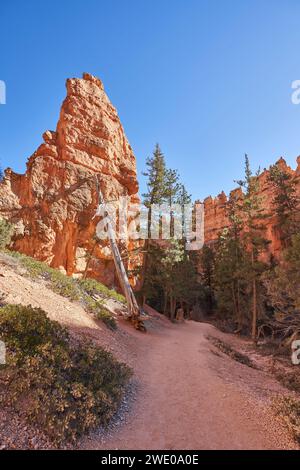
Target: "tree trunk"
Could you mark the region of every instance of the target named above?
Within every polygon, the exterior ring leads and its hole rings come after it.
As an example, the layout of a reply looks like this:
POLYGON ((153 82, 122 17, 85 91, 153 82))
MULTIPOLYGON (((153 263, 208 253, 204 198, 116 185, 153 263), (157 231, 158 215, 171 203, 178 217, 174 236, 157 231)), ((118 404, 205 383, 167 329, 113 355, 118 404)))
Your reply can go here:
POLYGON ((235 289, 234 280, 231 284, 232 297, 234 308, 235 316, 238 321, 238 314, 236 298, 235 291, 235 289))
POLYGON ((237 284, 237 302, 238 320, 238 328, 240 332, 242 328, 242 316, 240 306, 240 284, 238 279, 237 284))
MULTIPOLYGON (((109 216, 108 215, 107 224, 107 228, 109 240, 114 262, 116 271, 119 281, 121 287, 127 301, 128 315, 137 329, 144 329, 144 326, 140 316, 140 309, 138 305, 127 275, 120 253, 116 240, 116 236, 109 216)), ((104 204, 105 208, 105 203, 100 187, 98 179, 96 179, 97 188, 99 200, 99 204, 104 204)))
MULTIPOLYGON (((146 239, 145 242, 144 249, 144 253, 142 266, 141 273, 141 283, 143 289, 143 287, 147 270, 148 253, 149 247, 149 239, 146 239)), ((144 301, 144 299, 145 295, 143 298, 143 303, 144 301)))
POLYGON ((253 270, 253 274, 252 289, 253 290, 252 297, 253 301, 252 314, 252 331, 251 336, 253 341, 255 342, 256 340, 257 319, 257 298, 256 281, 254 269, 254 251, 252 247, 251 256, 251 261, 253 270))
POLYGON ((86 266, 83 275, 83 279, 86 279, 88 271, 90 264, 90 262, 94 253, 97 244, 97 240, 96 238, 92 249, 88 256, 87 263, 86 261, 86 266))
POLYGON ((167 309, 168 301, 168 297, 166 293, 164 295, 164 306, 163 311, 164 315, 167 315, 167 309))
POLYGON ((175 316, 176 300, 173 296, 172 294, 170 297, 170 315, 171 321, 174 321, 175 316))
POLYGON ((252 322, 252 338, 255 343, 256 340, 257 320, 257 295, 256 284, 256 280, 254 277, 253 282, 253 303, 252 322))

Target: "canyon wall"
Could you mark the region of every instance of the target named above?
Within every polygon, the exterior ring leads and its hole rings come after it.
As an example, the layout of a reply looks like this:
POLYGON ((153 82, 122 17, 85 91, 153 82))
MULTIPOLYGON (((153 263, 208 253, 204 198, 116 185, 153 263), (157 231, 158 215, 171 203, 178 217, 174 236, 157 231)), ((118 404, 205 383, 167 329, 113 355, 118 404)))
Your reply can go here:
MULTIPOLYGON (((266 256, 271 255, 278 257, 282 248, 280 238, 280 233, 273 203, 274 195, 272 187, 268 181, 269 170, 265 169, 259 176, 259 191, 262 201, 262 212, 265 217, 262 222, 265 226, 265 230, 264 235, 266 239, 270 241, 266 256)), ((205 243, 209 244, 213 244, 217 239, 222 230, 228 226, 227 207, 228 198, 224 192, 221 192, 216 198, 208 197, 204 200, 205 226, 204 233, 205 243)), ((300 200, 300 156, 297 159, 297 168, 294 170, 290 168, 282 157, 275 163, 285 171, 291 174, 296 183, 296 188, 297 194, 300 200)), ((242 189, 238 188, 233 190, 230 194, 234 194, 238 198, 243 198, 242 189)))
MULTIPOLYGON (((96 177, 98 178, 105 201, 115 201, 121 196, 127 196, 131 203, 139 203, 135 157, 126 137, 115 108, 111 104, 99 79, 88 74, 84 74, 82 79, 73 78, 66 81, 67 95, 62 105, 56 131, 46 131, 43 135, 44 141, 28 160, 26 174, 18 174, 9 169, 5 170, 4 177, 0 184, 0 215, 14 223, 15 231, 11 248, 46 262, 53 267, 58 268, 69 275, 93 277, 110 286, 117 285, 115 269, 108 241, 100 241, 95 238, 96 228, 99 218, 95 217, 98 201, 96 177)), ((227 210, 227 197, 223 191, 217 198, 207 197, 204 202, 205 214, 205 243, 213 244, 222 230, 228 225, 227 210)), ((273 196, 272 189, 268 181, 268 170, 264 170, 259 177, 260 193, 263 199, 263 209, 266 215, 264 222, 266 228, 265 235, 271 242, 268 248, 270 254, 278 255, 281 249, 278 225, 272 204, 273 196)), ((136 285, 137 277, 133 274, 142 262, 138 241, 130 241, 120 246, 133 285, 136 285)), ((298 167, 294 172, 282 158, 276 163, 296 178, 298 195, 300 196, 300 157, 297 158, 298 167)), ((235 194, 242 197, 241 189, 234 189, 235 194)))
MULTIPOLYGON (((11 169, 6 169, 3 180, 0 184, 0 215, 9 220, 15 225, 16 230, 13 240, 12 248, 43 261, 65 272, 69 275, 94 277, 110 286, 117 284, 114 266, 108 242, 95 240, 95 231, 98 220, 93 218, 98 204, 97 184, 95 177, 100 177, 101 190, 106 201, 116 200, 120 196, 128 196, 133 203, 139 202, 135 157, 126 137, 116 110, 110 102, 99 79, 88 74, 84 74, 82 79, 68 79, 66 83, 67 95, 62 106, 56 131, 46 131, 43 135, 44 141, 28 160, 26 174, 15 174, 11 169)), ((137 243, 127 243, 122 248, 122 253, 126 259, 127 268, 133 271, 141 262, 140 256, 133 253, 137 243)), ((133 275, 130 280, 135 283, 136 279, 133 275)))

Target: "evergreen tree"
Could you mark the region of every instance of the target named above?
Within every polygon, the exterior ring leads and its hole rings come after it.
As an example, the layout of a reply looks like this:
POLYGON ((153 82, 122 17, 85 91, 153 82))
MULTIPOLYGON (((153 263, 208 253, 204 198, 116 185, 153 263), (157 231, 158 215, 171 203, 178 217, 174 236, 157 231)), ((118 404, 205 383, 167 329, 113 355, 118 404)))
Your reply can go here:
POLYGON ((184 249, 182 244, 180 241, 172 239, 165 250, 161 262, 161 279, 164 291, 165 297, 165 309, 164 313, 166 313, 167 306, 169 305, 169 315, 171 320, 174 320, 175 317, 177 301, 180 289, 181 275, 178 279, 179 267, 184 259, 184 249))
POLYGON ((248 323, 249 299, 249 291, 246 273, 249 262, 249 257, 247 253, 245 243, 242 236, 243 224, 241 216, 241 211, 242 199, 238 193, 232 192, 229 198, 227 205, 228 227, 220 234, 216 248, 213 282, 217 304, 218 311, 223 314, 231 318, 234 313, 234 319, 237 324, 237 331, 241 331, 248 323))
POLYGON ((185 184, 179 184, 178 190, 177 193, 177 198, 176 203, 180 205, 181 207, 187 204, 190 204, 192 200, 191 196, 186 189, 184 185, 185 184))
POLYGON ((228 317, 232 318, 232 314, 234 314, 234 319, 237 325, 237 332, 241 331, 244 326, 248 326, 249 319, 248 314, 250 308, 249 299, 249 282, 248 277, 249 255, 244 247, 241 239, 234 236, 233 230, 229 228, 224 230, 220 236, 218 242, 215 259, 213 282, 218 309, 220 313, 224 314, 228 317))
POLYGON ((283 339, 298 338, 300 329, 300 233, 292 236, 289 247, 284 251, 281 263, 276 266, 264 275, 264 283, 267 293, 268 305, 272 308, 273 314, 269 321, 272 331, 277 333, 283 339))
POLYGON ((180 206, 181 210, 181 214, 179 214, 179 216, 181 215, 181 221, 182 219, 181 226, 182 230, 183 238, 186 241, 185 212, 185 206, 189 204, 191 204, 192 199, 190 194, 188 192, 183 184, 179 184, 179 186, 177 194, 177 198, 175 202, 180 206))
POLYGON ((160 281, 164 291, 164 313, 168 315, 173 322, 176 312, 176 308, 179 306, 189 311, 192 305, 198 302, 200 294, 199 289, 199 284, 197 278, 197 272, 194 265, 191 260, 189 255, 184 248, 184 243, 180 240, 171 239, 163 253, 161 260, 160 273, 160 281))
POLYGON ((246 255, 241 236, 243 227, 243 225, 239 209, 240 200, 236 193, 232 193, 229 198, 227 209, 229 223, 228 240, 228 252, 231 253, 232 266, 231 277, 231 283, 232 301, 238 326, 238 331, 242 330, 244 318, 242 306, 242 300, 244 289, 244 276, 246 255))
POLYGON ((237 182, 244 191, 244 196, 239 204, 239 208, 243 225, 242 237, 244 245, 250 252, 250 261, 247 272, 247 276, 252 285, 252 320, 251 335, 253 340, 256 341, 257 330, 258 308, 258 281, 265 267, 263 263, 259 260, 259 255, 266 247, 269 242, 263 235, 265 228, 262 221, 267 216, 263 211, 262 198, 259 194, 259 169, 254 176, 251 170, 248 156, 245 154, 245 175, 243 180, 237 182))
POLYGON ((171 206, 173 204, 177 202, 179 193, 182 185, 179 182, 179 175, 177 170, 169 169, 168 168, 166 172, 165 185, 165 202, 171 206))
POLYGON ((144 304, 146 299, 153 307, 159 311, 163 311, 164 301, 164 293, 161 276, 161 261, 164 253, 162 248, 159 244, 155 243, 150 243, 146 254, 147 256, 147 262, 145 274, 143 281, 143 286, 141 292, 144 298, 144 304))
POLYGON ((299 275, 300 269, 300 239, 299 232, 300 224, 298 208, 298 200, 296 192, 296 178, 284 168, 276 164, 271 166, 268 181, 272 186, 274 193, 273 202, 278 221, 277 228, 280 234, 282 245, 284 249, 280 263, 276 260, 265 274, 263 280, 268 296, 268 305, 272 308, 273 316, 271 322, 275 328, 282 328, 281 321, 286 322, 291 333, 300 326, 300 279, 299 275))
POLYGON ((164 155, 161 151, 159 144, 156 144, 152 157, 148 157, 146 161, 147 170, 142 174, 148 177, 147 186, 148 191, 143 194, 143 202, 146 207, 149 207, 153 204, 160 204, 166 199, 167 191, 166 183, 167 179, 167 172, 164 155))
POLYGON ((146 161, 146 166, 147 168, 143 175, 148 177, 147 186, 148 191, 143 194, 143 203, 148 209, 147 233, 148 237, 145 241, 144 249, 143 264, 141 274, 143 285, 142 289, 143 301, 144 305, 149 294, 150 296, 150 287, 153 282, 152 277, 153 277, 152 270, 152 264, 149 265, 151 230, 152 208, 152 204, 160 204, 164 202, 166 197, 166 177, 167 171, 164 156, 160 148, 159 144, 156 144, 152 157, 148 157, 146 161), (149 277, 149 283, 147 280, 149 277))
POLYGON ((204 299, 203 298, 207 312, 211 312, 213 307, 214 301, 214 290, 213 281, 215 265, 215 254, 213 249, 206 244, 205 244, 202 249, 199 256, 200 274, 201 282, 203 287, 204 299))
MULTIPOLYGON (((173 320, 175 316, 176 307, 178 302, 188 304, 188 291, 191 297, 195 298, 196 269, 184 249, 184 240, 174 240, 174 221, 175 215, 172 208, 170 214, 164 214, 170 218, 170 239, 166 242, 151 240, 151 204, 164 204, 171 205, 178 204, 182 207, 191 201, 191 197, 180 182, 177 170, 168 169, 159 145, 156 145, 153 156, 147 159, 147 171, 143 174, 148 177, 147 191, 144 195, 144 205, 149 208, 148 217, 148 231, 149 237, 145 244, 145 251, 143 271, 143 285, 142 292, 144 301, 148 300, 157 308, 160 304, 160 310, 164 311, 173 320)), ((185 222, 182 218, 182 227, 185 222)))
POLYGON ((299 230, 299 217, 297 209, 298 203, 298 199, 296 193, 296 181, 290 173, 276 164, 270 167, 268 179, 269 183, 272 185, 274 192, 273 202, 278 220, 278 225, 277 227, 280 232, 283 247, 286 248, 291 243, 291 237, 299 230))

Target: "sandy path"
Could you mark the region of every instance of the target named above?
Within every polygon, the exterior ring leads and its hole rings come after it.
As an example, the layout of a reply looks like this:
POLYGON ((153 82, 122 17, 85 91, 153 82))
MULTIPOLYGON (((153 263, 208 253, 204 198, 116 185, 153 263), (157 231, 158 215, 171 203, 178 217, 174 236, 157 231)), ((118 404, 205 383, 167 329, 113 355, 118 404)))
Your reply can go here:
POLYGON ((225 356, 220 357, 212 352, 213 347, 206 338, 207 334, 216 331, 211 325, 187 322, 182 325, 174 325, 142 335, 137 334, 134 341, 138 358, 135 365, 135 371, 141 385, 137 400, 125 422, 112 432, 109 438, 102 438, 96 435, 82 441, 82 448, 101 449, 262 449, 297 448, 286 431, 267 408, 264 401, 258 397, 263 392, 276 389, 277 383, 263 372, 251 369, 225 356), (256 386, 263 383, 263 390, 259 389, 256 394, 256 386))
POLYGON ((297 448, 286 431, 270 411, 270 398, 282 390, 279 384, 264 372, 250 368, 233 360, 216 349, 207 339, 207 335, 221 336, 227 342, 239 340, 223 334, 208 324, 191 322, 174 325, 152 310, 147 335, 136 331, 126 322, 121 320, 117 332, 111 332, 100 322, 95 322, 78 303, 73 303, 55 294, 42 283, 24 278, 15 266, 7 266, 7 256, 1 261, 0 255, 0 292, 4 293, 7 302, 29 304, 43 308, 51 318, 59 321, 69 327, 75 333, 89 338, 112 351, 119 358, 134 368, 135 380, 138 384, 138 392, 129 412, 122 416, 122 423, 110 429, 108 434, 101 431, 82 440, 81 447, 99 449, 258 449, 297 448))

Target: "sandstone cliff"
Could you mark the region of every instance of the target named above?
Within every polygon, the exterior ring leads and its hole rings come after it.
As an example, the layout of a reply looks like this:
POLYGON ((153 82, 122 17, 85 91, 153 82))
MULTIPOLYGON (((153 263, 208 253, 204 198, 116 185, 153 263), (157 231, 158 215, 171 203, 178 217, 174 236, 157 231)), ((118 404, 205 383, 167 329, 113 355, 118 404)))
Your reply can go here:
MULTIPOLYGON (((259 194, 261 194, 263 210, 266 217, 263 221, 265 227, 265 231, 264 235, 266 239, 270 240, 268 247, 268 253, 278 257, 280 253, 281 249, 280 233, 273 204, 274 195, 268 179, 269 170, 264 170, 259 176, 259 194)), ((212 244, 217 240, 220 233, 228 224, 227 207, 228 198, 223 191, 216 198, 208 197, 204 200, 205 222, 205 226, 204 233, 205 243, 212 244)), ((282 157, 275 163, 285 171, 291 174, 296 183, 297 194, 300 199, 300 157, 298 157, 296 170, 291 169, 282 157)), ((243 195, 241 188, 237 188, 230 193, 241 199, 243 195)))
MULTIPOLYGON (((85 273, 90 277, 94 277, 108 285, 117 284, 111 253, 107 242, 97 243, 94 238, 97 219, 93 219, 98 202, 95 175, 100 175, 102 192, 106 200, 115 200, 120 196, 129 196, 132 202, 139 202, 135 157, 126 137, 115 108, 111 105, 100 80, 88 74, 84 74, 82 79, 70 79, 66 82, 67 96, 63 103, 56 131, 46 131, 43 136, 44 141, 28 160, 26 173, 22 175, 14 173, 11 169, 7 169, 0 185, 0 214, 15 224, 16 232, 13 241, 13 248, 63 270, 68 274, 79 275, 85 273)), ((134 269, 141 261, 132 255, 133 244, 123 246, 129 269, 134 269)))
MULTIPOLYGON (((115 108, 111 104, 99 79, 88 74, 84 74, 82 79, 70 79, 66 82, 67 96, 63 103, 56 131, 46 131, 43 135, 44 141, 28 160, 26 173, 22 175, 14 173, 11 169, 5 170, 4 178, 0 185, 0 216, 7 218, 15 225, 15 234, 13 239, 12 248, 36 258, 64 271, 69 275, 94 277, 110 286, 116 285, 117 281, 113 261, 108 242, 95 240, 96 225, 99 219, 94 217, 98 203, 95 176, 100 177, 102 191, 106 201, 117 200, 119 196, 128 196, 131 202, 139 202, 135 157, 126 137, 115 108)), ((220 232, 228 225, 227 212, 227 197, 223 191, 217 198, 207 197, 204 202, 205 214, 205 242, 210 244, 216 241, 220 232)), ((268 169, 259 175, 260 191, 264 202, 266 238, 270 240, 269 253, 278 255, 281 249, 279 232, 272 202, 273 198, 272 189, 267 181, 268 169)), ((127 268, 133 272, 142 263, 141 255, 134 254, 139 242, 130 242, 121 246, 127 268)), ((295 171, 290 168, 282 157, 277 163, 293 175, 297 182, 298 195, 300 196, 300 157, 297 158, 298 167, 295 171)), ((242 198, 240 188, 233 191, 242 198)), ((136 284, 136 277, 131 275, 132 284, 136 284)))

